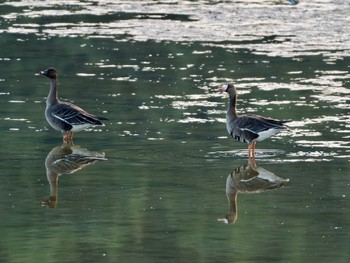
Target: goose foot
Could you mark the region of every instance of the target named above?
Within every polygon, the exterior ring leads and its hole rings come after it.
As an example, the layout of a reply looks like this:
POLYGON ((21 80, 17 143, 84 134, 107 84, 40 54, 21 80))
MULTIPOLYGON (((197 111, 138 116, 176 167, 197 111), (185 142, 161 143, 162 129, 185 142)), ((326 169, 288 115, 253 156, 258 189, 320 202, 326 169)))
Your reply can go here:
POLYGON ((72 132, 68 132, 68 133, 63 135, 63 143, 69 144, 73 144, 73 134, 72 132))

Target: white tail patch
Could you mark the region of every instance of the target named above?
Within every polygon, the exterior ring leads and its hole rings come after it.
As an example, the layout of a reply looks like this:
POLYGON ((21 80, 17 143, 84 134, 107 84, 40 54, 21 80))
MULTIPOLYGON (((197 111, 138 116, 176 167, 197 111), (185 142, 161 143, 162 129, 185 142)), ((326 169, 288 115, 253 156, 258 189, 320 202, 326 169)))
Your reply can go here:
POLYGON ((71 131, 74 132, 80 131, 90 127, 95 125, 89 124, 81 124, 79 125, 72 125, 72 127, 71 131))
POLYGON ((282 128, 283 129, 279 128, 272 128, 274 129, 270 129, 260 132, 258 132, 259 137, 255 139, 257 140, 255 141, 262 141, 278 133, 284 129, 282 128))

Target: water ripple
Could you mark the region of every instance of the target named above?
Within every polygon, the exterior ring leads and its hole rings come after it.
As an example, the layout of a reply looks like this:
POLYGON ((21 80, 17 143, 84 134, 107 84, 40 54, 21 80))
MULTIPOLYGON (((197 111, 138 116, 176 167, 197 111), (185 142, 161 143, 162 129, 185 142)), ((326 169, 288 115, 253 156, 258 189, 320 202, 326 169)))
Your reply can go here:
POLYGON ((314 2, 303 1, 298 5, 294 7, 286 3, 280 4, 276 1, 263 1, 247 3, 247 1, 228 2, 196 1, 181 1, 177 2, 169 1, 85 1, 55 1, 55 9, 45 1, 29 1, 6 2, 0 5, 16 7, 16 11, 1 14, 2 19, 13 22, 10 26, 3 25, 0 31, 9 33, 24 34, 33 33, 39 36, 50 36, 73 37, 80 36, 114 38, 118 35, 127 35, 134 40, 143 41, 151 39, 159 41, 165 40, 178 41, 203 41, 208 49, 203 51, 194 50, 192 54, 211 54, 210 48, 215 46, 230 50, 241 48, 250 49, 256 54, 260 55, 292 57, 310 55, 324 55, 326 62, 330 63, 349 54, 350 40, 349 36, 350 26, 347 19, 347 15, 349 7, 347 1, 333 1, 329 0, 314 2), (41 23, 41 18, 45 18, 45 25, 41 23))

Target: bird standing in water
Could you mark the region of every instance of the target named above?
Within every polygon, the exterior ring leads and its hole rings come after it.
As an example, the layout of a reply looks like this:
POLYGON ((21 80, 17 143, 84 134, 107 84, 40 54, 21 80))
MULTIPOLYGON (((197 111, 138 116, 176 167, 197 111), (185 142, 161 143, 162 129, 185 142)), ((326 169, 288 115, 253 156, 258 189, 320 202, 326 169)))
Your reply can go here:
POLYGON ((72 142, 73 132, 77 132, 92 126, 105 126, 100 120, 108 120, 103 117, 97 117, 89 113, 77 106, 71 103, 67 102, 62 102, 58 97, 57 71, 53 68, 49 68, 45 70, 40 72, 40 75, 44 75, 50 79, 50 91, 47 98, 46 104, 45 117, 48 122, 55 130, 60 131, 64 134, 63 139, 64 142, 72 142))
POLYGON ((253 114, 239 115, 237 113, 237 92, 235 86, 232 84, 226 84, 218 89, 222 92, 227 92, 229 95, 229 103, 226 115, 226 125, 228 133, 235 139, 239 141, 248 143, 248 158, 254 158, 255 146, 257 141, 262 141, 278 133, 286 128, 284 125, 287 121, 282 121, 258 115, 253 114))

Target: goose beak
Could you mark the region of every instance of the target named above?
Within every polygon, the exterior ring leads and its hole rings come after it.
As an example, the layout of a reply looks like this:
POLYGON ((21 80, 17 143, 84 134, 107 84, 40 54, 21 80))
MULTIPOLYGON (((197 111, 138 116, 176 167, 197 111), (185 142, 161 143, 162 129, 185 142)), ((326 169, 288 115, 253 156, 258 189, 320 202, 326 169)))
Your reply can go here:
POLYGON ((39 74, 40 75, 45 75, 45 72, 44 71, 40 71, 39 74))
POLYGON ((222 87, 218 88, 218 91, 222 92, 221 93, 225 92, 225 89, 222 87))
POLYGON ((222 94, 222 92, 226 92, 227 88, 227 85, 222 85, 219 89, 218 87, 218 92, 219 90, 222 94))

